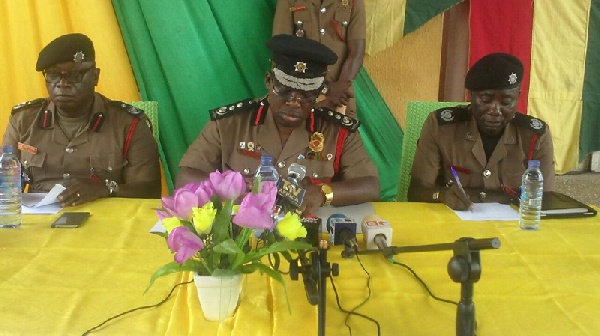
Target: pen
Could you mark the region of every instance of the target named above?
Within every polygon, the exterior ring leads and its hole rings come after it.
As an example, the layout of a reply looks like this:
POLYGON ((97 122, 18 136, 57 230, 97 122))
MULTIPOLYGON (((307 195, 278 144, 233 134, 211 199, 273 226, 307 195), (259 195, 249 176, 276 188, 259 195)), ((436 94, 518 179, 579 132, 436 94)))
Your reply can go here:
MULTIPOLYGON (((460 190, 463 194, 468 199, 467 195, 464 189, 457 173, 453 166, 450 166, 450 169, 457 185, 460 190)), ((473 211, 471 206, 470 211, 473 211)))

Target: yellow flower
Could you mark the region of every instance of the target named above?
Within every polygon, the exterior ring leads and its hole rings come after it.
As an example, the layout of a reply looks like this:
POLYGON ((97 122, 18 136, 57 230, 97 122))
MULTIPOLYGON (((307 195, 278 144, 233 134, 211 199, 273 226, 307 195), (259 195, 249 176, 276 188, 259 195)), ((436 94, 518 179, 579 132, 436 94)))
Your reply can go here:
POLYGON ((167 217, 169 218, 164 218, 162 221, 162 225, 168 233, 172 232, 170 231, 177 227, 182 226, 180 219, 176 217, 167 217))
POLYGON ((217 212, 213 205, 213 202, 207 202, 203 207, 199 208, 192 208, 192 221, 194 226, 196 230, 199 234, 206 234, 210 233, 211 228, 217 212))
POLYGON ((306 237, 307 233, 306 228, 301 224, 299 216, 296 214, 286 213, 285 217, 277 224, 277 230, 280 235, 290 240, 294 240, 299 237, 306 237))

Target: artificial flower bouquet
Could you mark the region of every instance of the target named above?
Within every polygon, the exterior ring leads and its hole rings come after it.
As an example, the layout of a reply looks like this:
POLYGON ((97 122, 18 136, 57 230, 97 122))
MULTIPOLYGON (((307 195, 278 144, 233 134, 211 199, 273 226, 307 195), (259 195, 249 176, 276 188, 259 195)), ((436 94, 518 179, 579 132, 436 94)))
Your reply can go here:
POLYGON ((298 214, 286 213, 284 217, 273 215, 277 194, 277 186, 272 182, 261 182, 255 179, 252 191, 244 196, 238 210, 233 214, 234 202, 247 191, 246 182, 240 173, 228 170, 222 173, 217 171, 210 174, 208 179, 201 183, 189 184, 174 191, 173 196, 162 198, 162 208, 157 210, 157 214, 167 232, 160 234, 166 237, 169 249, 174 253, 174 261, 161 266, 152 276, 147 291, 158 277, 181 271, 192 271, 199 275, 228 276, 259 271, 272 277, 284 285, 282 274, 278 270, 280 254, 289 260, 291 251, 313 248, 308 244, 294 239, 306 236, 306 229, 302 226, 298 214), (249 241, 255 230, 265 230, 259 240, 250 245, 249 241), (266 264, 262 261, 266 255, 274 256, 275 264, 266 264))

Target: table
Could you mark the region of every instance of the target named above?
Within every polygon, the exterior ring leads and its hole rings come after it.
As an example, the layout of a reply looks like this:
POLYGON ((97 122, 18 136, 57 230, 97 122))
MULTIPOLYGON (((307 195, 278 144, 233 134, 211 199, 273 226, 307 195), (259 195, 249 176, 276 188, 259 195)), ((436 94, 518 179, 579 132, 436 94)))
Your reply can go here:
MULTIPOLYGON (((22 229, 0 229, 0 334, 21 335, 79 335, 112 316, 135 307, 157 303, 164 298, 175 284, 191 279, 188 273, 175 274, 159 279, 146 295, 142 294, 154 270, 172 259, 163 237, 147 233, 156 221, 153 208, 159 207, 160 200, 123 199, 111 198, 69 209, 73 211, 89 211, 93 214, 81 229, 51 229, 50 224, 58 215, 25 215, 22 229)), ((481 250, 482 277, 475 285, 475 303, 480 335, 600 335, 600 319, 596 319, 600 306, 600 217, 542 221, 540 232, 520 231, 515 221, 464 222, 441 204, 411 203, 374 203, 375 211, 394 226, 394 245, 402 246, 452 242, 464 236, 479 238, 498 237, 503 244, 499 250, 481 250)), ((91 335, 317 335, 317 307, 308 305, 302 283, 285 277, 291 311, 289 315, 284 290, 278 283, 256 273, 245 277, 240 304, 234 317, 221 323, 205 321, 198 303, 195 285, 190 284, 177 287, 172 298, 160 307, 137 311, 109 322, 91 335)), ((383 335, 454 335, 456 306, 433 300, 406 270, 387 261, 382 255, 359 256, 365 268, 371 275, 371 299, 357 311, 379 320, 383 335)), ((436 295, 446 299, 459 301, 460 285, 451 281, 445 269, 452 251, 399 254, 395 259, 412 267, 436 295)), ((360 303, 367 295, 367 277, 356 258, 342 259, 340 246, 329 250, 330 261, 340 264, 340 275, 334 278, 342 306, 348 310, 360 303)), ((349 335, 343 321, 347 315, 338 310, 330 283, 327 292, 327 335, 349 335)), ((350 317, 353 335, 377 335, 374 324, 356 317, 350 317)))

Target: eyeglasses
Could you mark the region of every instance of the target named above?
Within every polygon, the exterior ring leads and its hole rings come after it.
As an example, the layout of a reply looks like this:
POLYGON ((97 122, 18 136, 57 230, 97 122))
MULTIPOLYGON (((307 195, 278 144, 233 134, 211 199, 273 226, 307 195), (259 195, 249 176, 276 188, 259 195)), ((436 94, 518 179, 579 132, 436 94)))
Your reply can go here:
POLYGON ((279 99, 287 102, 296 101, 301 104, 306 104, 313 103, 317 100, 318 93, 312 94, 304 93, 298 90, 292 90, 284 88, 275 84, 274 83, 272 91, 279 99))
POLYGON ((94 66, 90 68, 77 71, 62 72, 54 71, 43 71, 44 79, 45 77, 46 82, 51 83, 58 83, 63 78, 67 80, 71 84, 81 83, 86 73, 95 68, 94 66))

